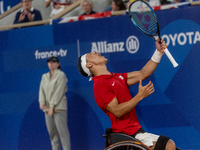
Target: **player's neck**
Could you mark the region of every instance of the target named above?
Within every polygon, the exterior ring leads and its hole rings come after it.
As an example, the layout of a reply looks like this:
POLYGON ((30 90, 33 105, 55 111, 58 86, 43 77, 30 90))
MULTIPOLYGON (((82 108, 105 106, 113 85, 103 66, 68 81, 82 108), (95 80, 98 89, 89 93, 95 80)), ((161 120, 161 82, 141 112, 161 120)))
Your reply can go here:
POLYGON ((96 72, 94 74, 95 76, 104 75, 108 75, 112 74, 108 71, 106 66, 97 68, 96 69, 94 72, 96 72))

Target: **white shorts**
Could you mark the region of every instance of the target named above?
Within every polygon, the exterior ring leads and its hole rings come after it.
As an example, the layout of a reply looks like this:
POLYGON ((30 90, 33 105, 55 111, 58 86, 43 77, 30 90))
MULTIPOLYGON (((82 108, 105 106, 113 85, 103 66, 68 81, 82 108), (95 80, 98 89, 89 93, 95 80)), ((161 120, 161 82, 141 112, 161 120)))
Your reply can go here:
POLYGON ((158 140, 159 136, 160 135, 157 135, 145 132, 146 133, 139 133, 134 137, 143 143, 144 144, 148 146, 153 146, 153 142, 156 142, 158 140))

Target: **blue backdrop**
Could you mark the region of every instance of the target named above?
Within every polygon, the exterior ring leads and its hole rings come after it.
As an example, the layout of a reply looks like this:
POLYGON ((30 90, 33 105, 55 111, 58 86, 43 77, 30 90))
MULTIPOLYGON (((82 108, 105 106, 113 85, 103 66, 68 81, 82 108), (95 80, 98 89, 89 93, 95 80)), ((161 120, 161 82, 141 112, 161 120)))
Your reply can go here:
POLYGON ((8 8, 11 8, 21 2, 21 0, 0 0, 0 14, 3 14, 6 10, 7 12, 8 8))
MULTIPOLYGON (((87 150, 103 150, 105 140, 102 136, 106 128, 110 127, 110 123, 109 119, 101 110, 95 102, 93 92, 93 81, 89 83, 88 78, 82 77, 79 73, 77 67, 78 56, 93 51, 98 51, 108 59, 108 70, 112 72, 127 72, 135 70, 140 70, 151 57, 155 50, 155 43, 151 38, 144 35, 137 30, 132 23, 128 15, 85 21, 74 22, 62 24, 32 27, 0 32, 0 86, 0 150, 48 150, 51 148, 48 134, 45 125, 43 112, 39 110, 38 97, 39 86, 42 74, 48 71, 46 60, 49 56, 53 54, 59 57, 62 69, 66 74, 69 80, 68 84, 69 90, 66 94, 68 98, 68 121, 71 139, 72 150, 84 149, 87 150)), ((157 11, 162 36, 169 46, 168 48, 176 60, 179 64, 178 68, 174 68, 166 56, 164 55, 158 67, 151 77, 142 83, 146 84, 150 79, 154 84, 156 92, 140 102, 136 109, 141 125, 146 131, 158 134, 163 134, 171 137, 176 143, 178 147, 187 150, 195 150, 200 149, 200 104, 199 85, 200 81, 199 76, 200 71, 199 67, 200 61, 200 21, 199 12, 200 6, 192 6, 187 8, 157 11)), ((138 84, 129 88, 133 97, 138 92, 138 84)))

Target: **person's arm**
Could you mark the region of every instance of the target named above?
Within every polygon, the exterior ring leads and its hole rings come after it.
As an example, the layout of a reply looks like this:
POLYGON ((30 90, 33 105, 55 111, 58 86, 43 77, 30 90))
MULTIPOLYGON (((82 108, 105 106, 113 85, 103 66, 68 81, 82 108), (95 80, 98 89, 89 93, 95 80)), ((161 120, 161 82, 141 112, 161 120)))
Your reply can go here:
POLYGON ((127 76, 128 76, 127 78, 127 82, 128 86, 130 86, 139 82, 139 80, 143 80, 149 77, 155 70, 161 58, 164 53, 164 49, 168 47, 167 46, 166 43, 162 40, 161 39, 162 43, 163 44, 159 44, 159 38, 156 42, 156 46, 157 50, 156 51, 152 57, 143 68, 139 71, 137 71, 129 72, 127 76), (154 59, 155 58, 157 59, 154 59))
POLYGON ((39 94, 39 105, 41 106, 39 106, 41 110, 44 110, 46 108, 45 101, 45 96, 42 85, 43 83, 43 79, 42 81, 43 77, 43 75, 40 83, 39 94))
POLYGON ((119 118, 124 115, 130 112, 140 101, 154 92, 154 88, 152 82, 150 81, 147 85, 143 86, 142 85, 142 80, 140 80, 139 85, 139 89, 137 95, 134 97, 129 101, 119 104, 117 98, 115 97, 106 107, 106 109, 110 112, 115 116, 118 118, 119 118))
POLYGON ((15 17, 15 19, 13 23, 14 24, 20 23, 20 19, 19 21, 21 13, 19 12, 18 12, 15 17))
POLYGON ((64 94, 65 96, 66 90, 65 86, 66 88, 67 79, 65 75, 66 74, 62 74, 59 78, 58 76, 57 84, 56 82, 57 85, 53 95, 50 102, 50 106, 49 108, 48 115, 52 116, 52 115, 54 112, 54 108, 60 101, 60 99, 61 101, 64 94))

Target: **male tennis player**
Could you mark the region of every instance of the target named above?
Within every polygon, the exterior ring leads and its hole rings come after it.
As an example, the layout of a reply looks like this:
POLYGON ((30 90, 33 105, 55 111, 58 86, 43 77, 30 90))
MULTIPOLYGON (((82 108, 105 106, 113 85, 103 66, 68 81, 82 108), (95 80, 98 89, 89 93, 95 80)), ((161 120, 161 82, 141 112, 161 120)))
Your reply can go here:
POLYGON ((91 76, 94 83, 94 92, 95 100, 98 105, 110 118, 112 124, 111 128, 113 132, 118 133, 122 133, 133 136, 140 141, 154 150, 175 150, 176 148, 175 144, 169 137, 152 134, 146 132, 142 129, 137 117, 135 110, 135 106, 143 99, 148 96, 152 94, 154 91, 153 83, 151 81, 146 85, 142 87, 142 80, 146 79, 153 73, 161 59, 165 48, 167 48, 166 43, 162 40, 162 44, 159 44, 159 38, 156 42, 156 47, 157 49, 151 58, 143 68, 139 71, 135 71, 127 73, 112 73, 108 71, 106 66, 107 60, 105 57, 96 52, 86 54, 80 57, 79 56, 78 66, 79 72, 84 76, 91 76), (139 86, 138 93, 132 98, 130 93, 128 87, 137 83, 139 82, 139 86))

